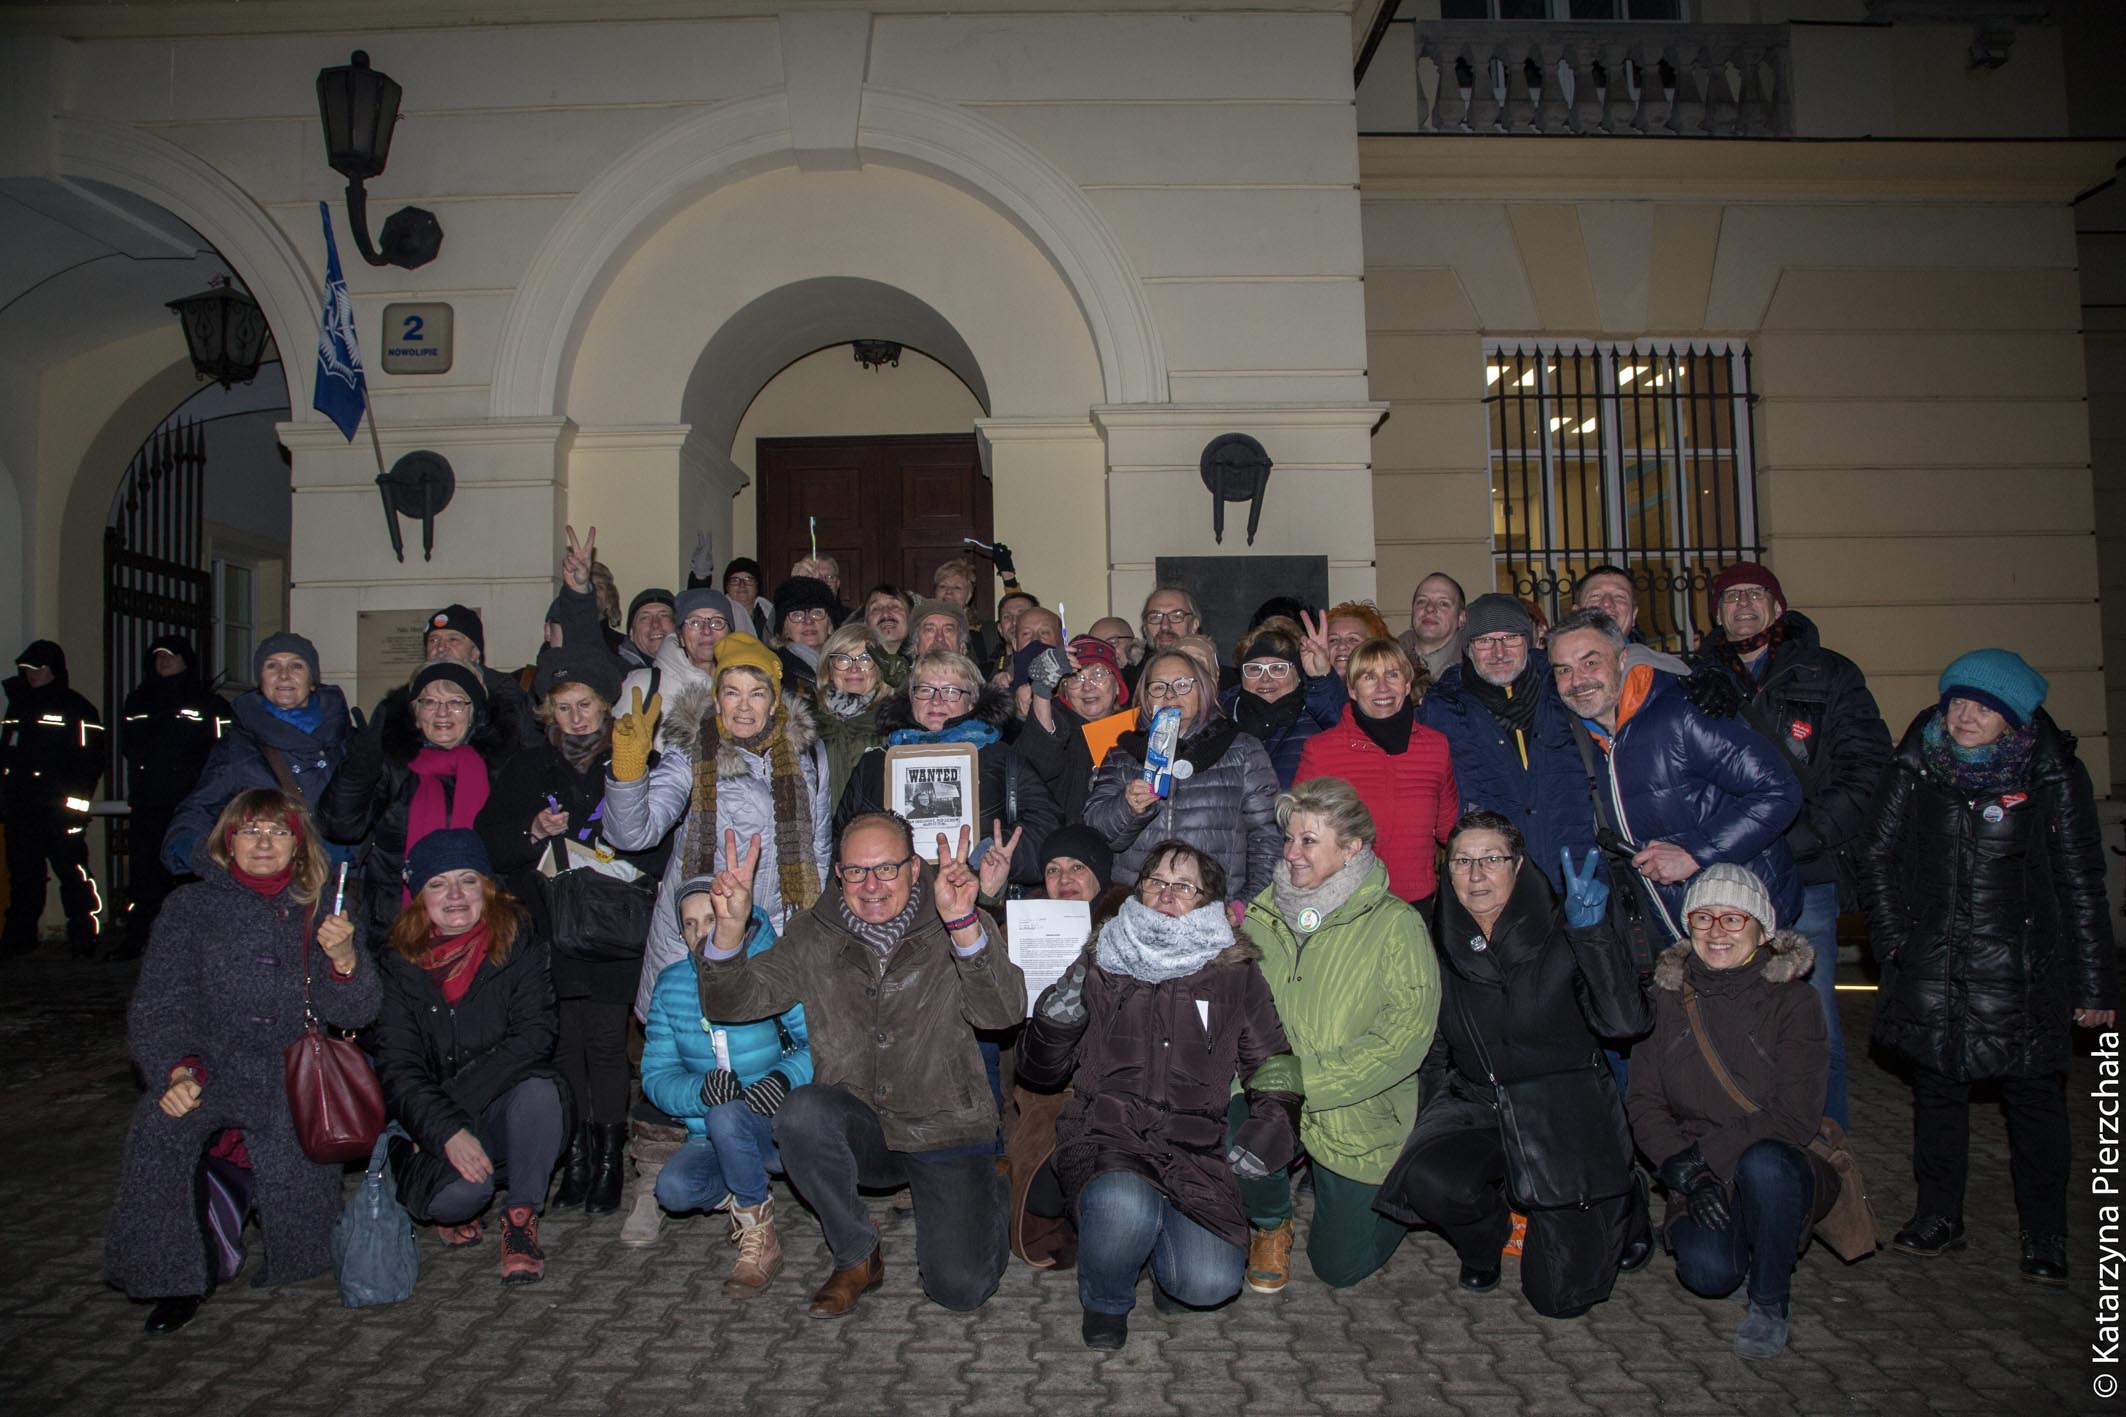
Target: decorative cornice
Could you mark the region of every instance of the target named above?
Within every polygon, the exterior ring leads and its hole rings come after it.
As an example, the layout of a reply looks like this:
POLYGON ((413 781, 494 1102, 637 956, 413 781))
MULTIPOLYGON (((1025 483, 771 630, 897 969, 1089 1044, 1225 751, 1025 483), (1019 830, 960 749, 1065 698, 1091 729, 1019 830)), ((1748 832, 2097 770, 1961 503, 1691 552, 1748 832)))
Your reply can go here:
MULTIPOLYGON (((379 440, 389 451, 395 449, 533 445, 550 448, 558 445, 574 426, 565 416, 440 423, 393 423, 379 427, 379 440)), ((314 422, 276 424, 278 440, 293 452, 340 451, 353 446, 332 423, 321 418, 314 422)))
POLYGON ((1091 408, 1092 418, 1102 431, 1185 428, 1225 430, 1231 428, 1357 428, 1370 431, 1391 408, 1383 401, 1320 404, 1285 404, 1267 403, 1231 404, 1101 405, 1091 408))

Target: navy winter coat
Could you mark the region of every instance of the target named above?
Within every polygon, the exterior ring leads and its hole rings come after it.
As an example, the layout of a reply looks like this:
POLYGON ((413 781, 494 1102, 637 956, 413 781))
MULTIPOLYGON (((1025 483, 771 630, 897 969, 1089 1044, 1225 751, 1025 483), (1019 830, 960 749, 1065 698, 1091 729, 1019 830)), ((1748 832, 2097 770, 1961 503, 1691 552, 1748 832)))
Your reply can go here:
POLYGON ((1572 716, 1559 696, 1545 655, 1534 653, 1532 666, 1539 695, 1534 723, 1527 737, 1527 764, 1524 768, 1514 734, 1463 686, 1467 662, 1455 664, 1428 691, 1418 707, 1418 721, 1448 738, 1461 812, 1490 809, 1513 819, 1526 840, 1527 859, 1541 869, 1555 891, 1562 888, 1560 852, 1569 847, 1577 864, 1594 848, 1594 819, 1586 768, 1573 734, 1572 716))
POLYGON ((1281 787, 1291 789, 1305 744, 1318 733, 1339 725, 1348 699, 1343 682, 1331 673, 1318 676, 1304 677, 1294 692, 1301 699, 1297 716, 1291 723, 1263 732, 1256 732, 1250 717, 1236 712, 1245 688, 1232 687, 1220 693, 1220 709, 1245 731, 1255 733, 1269 756, 1281 787))
POLYGON ((182 874, 193 870, 193 851, 228 802, 245 790, 278 788, 280 784, 266 755, 268 749, 279 752, 294 784, 313 813, 319 811, 326 789, 344 758, 350 729, 346 700, 337 686, 321 685, 312 694, 321 714, 315 732, 305 732, 277 716, 257 689, 239 695, 231 707, 234 722, 213 748, 195 786, 177 810, 160 849, 163 863, 173 873, 182 874))

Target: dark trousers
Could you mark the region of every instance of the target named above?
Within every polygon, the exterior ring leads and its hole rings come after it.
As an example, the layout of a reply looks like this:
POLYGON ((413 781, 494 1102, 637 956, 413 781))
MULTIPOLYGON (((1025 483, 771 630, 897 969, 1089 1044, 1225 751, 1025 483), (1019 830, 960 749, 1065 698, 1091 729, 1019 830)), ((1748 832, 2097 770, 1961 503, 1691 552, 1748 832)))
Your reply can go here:
MULTIPOLYGON (((1409 1233, 1407 1228, 1372 1209, 1380 1188, 1332 1172, 1317 1160, 1311 1163, 1314 1191, 1314 1210, 1305 1245, 1305 1254, 1314 1275, 1331 1288, 1348 1288, 1384 1266, 1409 1233)), ((1290 1174, 1286 1167, 1259 1179, 1237 1181, 1243 1205, 1253 1229, 1273 1230, 1293 1216, 1290 1174)), ((1247 1119, 1247 1100, 1236 1095, 1229 1107, 1229 1145, 1247 1119)))
POLYGON ((135 952, 144 947, 165 899, 176 886, 176 879, 161 862, 160 847, 174 814, 174 807, 135 806, 127 820, 128 876, 126 895, 125 930, 129 948, 135 952))
POLYGON ((1747 1280, 1749 1302, 1785 1316, 1788 1311, 1792 1273, 1811 1220, 1814 1178, 1806 1152, 1786 1144, 1765 1139, 1750 1146, 1738 1161, 1731 1191, 1729 1224, 1722 1230, 1707 1230, 1683 1214, 1669 1228, 1679 1279, 1690 1291, 1708 1298, 1724 1298, 1747 1280))
POLYGON ((38 928, 46 900, 46 868, 56 875, 70 943, 85 944, 97 935, 95 912, 101 903, 97 888, 89 874, 89 857, 85 830, 72 830, 56 816, 49 818, 11 818, 5 822, 6 856, 10 893, 3 935, 9 949, 32 949, 38 941, 38 928))
POLYGON ((484 1109, 474 1132, 493 1164, 493 1173, 483 1182, 454 1179, 431 1198, 426 1219, 438 1225, 462 1224, 485 1211, 499 1189, 508 1191, 511 1205, 526 1205, 543 1214, 546 1191, 563 1144, 564 1108, 560 1094, 550 1077, 527 1078, 484 1109))
MULTIPOLYGON (((1409 1154, 1402 1176, 1402 1200, 1444 1236, 1464 1266, 1489 1272, 1501 1268, 1501 1252, 1510 1235, 1512 1207, 1506 1194, 1507 1160, 1502 1136, 1496 1127, 1443 1131, 1409 1154)), ((1530 1211, 1522 1244, 1521 1286, 1532 1308, 1548 1317, 1574 1317, 1610 1296, 1630 1221, 1644 1206, 1636 1188, 1631 1194, 1579 1208, 1530 1211)))
POLYGON ((577 1116, 593 1124, 618 1124, 627 1121, 631 1076, 628 1042, 630 1007, 627 1003, 607 1004, 584 998, 559 999, 554 1063, 569 1084, 577 1116))
POLYGON ((836 1270, 862 1265, 878 1247, 879 1237, 858 1188, 910 1188, 913 1202, 919 1279, 926 1295, 945 1308, 967 1312, 979 1308, 996 1289, 1007 1259, 1008 1186, 988 1149, 949 1155, 898 1152, 887 1146, 877 1114, 841 1087, 814 1084, 796 1088, 775 1116, 774 1136, 787 1176, 806 1204, 818 1215, 836 1270))
MULTIPOLYGON (((2066 1200, 2071 1153, 2064 1072, 1998 1081, 2008 1133, 2012 1184, 2021 1228, 2040 1236, 2063 1236, 2068 1228, 2066 1200)), ((1918 1188, 1918 1213, 1961 1218, 1966 1197, 1972 1085, 1930 1070, 1916 1067, 1913 1074, 1914 1104, 1914 1173, 1918 1188)))

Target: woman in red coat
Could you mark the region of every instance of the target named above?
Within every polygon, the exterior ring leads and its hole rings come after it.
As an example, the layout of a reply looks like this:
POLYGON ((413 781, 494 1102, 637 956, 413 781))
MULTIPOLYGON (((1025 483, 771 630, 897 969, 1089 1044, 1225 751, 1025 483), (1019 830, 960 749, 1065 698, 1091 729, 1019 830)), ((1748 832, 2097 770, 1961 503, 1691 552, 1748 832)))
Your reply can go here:
POLYGON ((1387 867, 1391 892, 1425 911, 1438 890, 1437 851, 1448 839, 1460 812, 1447 738, 1416 722, 1412 690, 1417 674, 1407 653, 1393 640, 1375 638, 1352 653, 1344 679, 1350 700, 1340 723, 1309 740, 1303 750, 1294 783, 1325 776, 1349 781, 1378 824, 1375 852, 1387 867))

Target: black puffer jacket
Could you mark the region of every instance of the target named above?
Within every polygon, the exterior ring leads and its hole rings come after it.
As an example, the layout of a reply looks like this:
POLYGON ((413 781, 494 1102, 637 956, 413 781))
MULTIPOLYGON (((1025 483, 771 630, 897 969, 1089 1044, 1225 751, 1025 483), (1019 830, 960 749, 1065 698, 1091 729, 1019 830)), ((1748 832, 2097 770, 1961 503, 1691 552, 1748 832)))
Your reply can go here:
POLYGON ((1169 799, 1154 802, 1143 814, 1132 811, 1124 797, 1128 784, 1141 776, 1149 742, 1142 728, 1124 734, 1095 773, 1084 811, 1085 823, 1101 834, 1115 852, 1113 880, 1118 884, 1134 884, 1155 844, 1177 838, 1218 859, 1227 872, 1229 898, 1251 900, 1269 886, 1281 847, 1281 832, 1275 817, 1276 800, 1282 790, 1274 766, 1260 741, 1236 728, 1229 719, 1213 717, 1180 743, 1180 754, 1193 765, 1191 776, 1175 778, 1169 799))
MULTIPOLYGON (((25 675, 19 673, 4 680, 6 712, 0 727, 0 812, 10 819, 49 826, 67 798, 90 799, 103 770, 102 721, 93 703, 71 688, 63 649, 49 641, 35 641, 23 654, 41 653, 41 659, 54 667, 54 678, 42 687, 31 687, 25 675)), ((67 824, 77 824, 80 818, 69 813, 67 824)))
MULTIPOLYGON (((137 813, 147 812, 165 820, 195 787, 212 750, 224 732, 233 726, 229 702, 203 685, 191 645, 181 634, 158 637, 148 651, 142 679, 124 700, 119 728, 122 751, 127 765, 127 799, 137 813), (169 650, 185 665, 180 674, 165 676, 155 672, 156 651, 169 650)), ((135 841, 135 850, 159 851, 162 842, 135 841)))
POLYGON ((1860 668, 1844 656, 1822 647, 1816 626, 1804 615, 1787 610, 1774 626, 1768 665, 1761 681, 1726 651, 1724 633, 1716 629, 1700 643, 1693 657, 1696 667, 1723 675, 1743 700, 1742 717, 1762 736, 1783 750, 1804 791, 1801 809, 1785 838, 1804 885, 1838 883, 1843 906, 1857 905, 1857 865, 1853 858, 1890 755, 1889 733, 1860 668))
MULTIPOLYGON (((333 842, 364 846, 359 856, 368 939, 382 942, 401 910, 408 817, 418 783, 412 765, 423 743, 414 718, 410 690, 402 687, 385 696, 368 725, 351 739, 344 760, 316 808, 324 834, 333 842)), ((502 761, 524 740, 518 706, 525 702, 521 693, 512 698, 491 696, 479 713, 468 741, 486 764, 491 789, 502 761)))
POLYGON ((2112 1008, 2116 990, 2115 946, 2106 894, 2103 853, 2090 776, 2075 754, 2074 741, 2040 709, 2025 779, 2018 790, 1971 801, 1927 767, 1921 746, 1925 726, 1940 710, 1930 707, 1912 723, 1895 753, 1861 857, 1871 939, 1884 968, 1872 1034, 1879 1045, 1957 1080, 2039 1076, 2064 1070, 2070 1061, 2072 1010, 2112 1008))
MULTIPOLYGON (((999 736, 979 747, 981 839, 992 839, 999 823, 1007 840, 1015 826, 1023 831, 1013 859, 1010 881, 1021 886, 1039 886, 1043 880, 1040 851, 1048 836, 1064 823, 1041 777, 1024 764, 1015 748, 999 736)), ((854 816, 888 809, 884 746, 868 749, 856 763, 836 807, 833 824, 836 839, 854 816)), ((929 737, 944 744, 984 737, 983 725, 1001 734, 1011 717, 1010 698, 993 688, 984 688, 972 710, 929 737)), ((876 731, 882 735, 918 729, 905 687, 886 701, 878 713, 876 731)))

